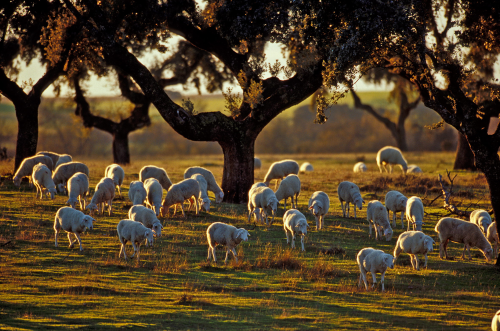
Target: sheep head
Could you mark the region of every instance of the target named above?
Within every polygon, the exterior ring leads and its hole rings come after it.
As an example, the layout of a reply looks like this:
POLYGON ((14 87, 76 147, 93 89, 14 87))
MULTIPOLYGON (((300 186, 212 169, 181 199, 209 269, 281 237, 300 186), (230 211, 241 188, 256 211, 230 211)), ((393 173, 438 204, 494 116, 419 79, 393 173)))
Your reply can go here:
POLYGON ((308 222, 304 219, 300 219, 295 226, 294 231, 299 234, 306 235, 307 233, 307 228, 310 226, 306 223, 308 222))
POLYGON ((248 237, 250 237, 250 235, 246 229, 240 228, 235 231, 235 238, 237 239, 241 239, 243 241, 248 241, 248 237))
POLYGON ((147 243, 148 241, 150 247, 154 246, 153 245, 153 231, 151 229, 147 229, 144 234, 144 236, 147 240, 147 243))
POLYGON ((90 230, 93 230, 93 223, 95 220, 95 219, 88 215, 85 215, 83 218, 83 222, 86 227, 90 230))
POLYGON ((159 221, 153 224, 153 229, 152 229, 154 233, 157 237, 161 237, 161 231, 163 228, 163 227, 159 221))
POLYGON ((384 266, 393 269, 394 267, 394 257, 392 255, 388 254, 384 254, 383 258, 383 262, 384 266))
POLYGON ((392 228, 388 227, 389 228, 384 229, 384 235, 386 239, 386 241, 390 241, 391 240, 393 235, 393 231, 392 228))
POLYGON ((433 250, 433 244, 436 242, 429 236, 425 236, 424 241, 424 247, 427 252, 432 252, 433 250))
POLYGON ((317 217, 322 211, 323 210, 323 206, 321 202, 319 201, 314 201, 309 208, 313 214, 313 215, 317 217))

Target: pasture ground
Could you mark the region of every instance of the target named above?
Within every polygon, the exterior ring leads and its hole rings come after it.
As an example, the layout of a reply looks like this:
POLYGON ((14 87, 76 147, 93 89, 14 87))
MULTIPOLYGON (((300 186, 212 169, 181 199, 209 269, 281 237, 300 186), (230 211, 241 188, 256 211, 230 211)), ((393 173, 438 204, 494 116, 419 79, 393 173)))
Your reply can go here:
MULTIPOLYGON (((256 181, 262 180, 271 162, 286 158, 312 162, 315 169, 313 173, 301 174, 302 192, 299 198, 299 208, 306 216, 311 227, 305 243, 306 253, 288 248, 282 225, 283 208, 269 231, 260 224, 253 230, 249 241, 241 243, 237 249, 240 260, 237 264, 233 258, 224 266, 225 249, 217 249, 218 264, 207 262, 206 228, 213 222, 220 221, 247 228, 254 227, 247 220, 245 205, 213 204, 210 212, 195 216, 192 211, 185 220, 178 214, 170 218, 161 218, 164 225, 163 236, 156 241, 153 248, 142 247, 139 261, 118 259, 120 246, 116 232, 116 223, 125 218, 131 205, 127 195, 129 181, 138 180, 139 168, 150 163, 165 168, 173 182, 181 181, 185 167, 199 165, 210 169, 220 183, 222 176, 222 156, 185 157, 139 160, 125 167, 126 177, 122 188, 123 198, 113 202, 113 215, 96 216, 95 228, 82 236, 84 251, 68 248, 65 233, 59 237, 59 248, 54 247, 54 215, 68 198, 60 195, 53 201, 35 199, 35 192, 24 181, 19 189, 12 185, 13 161, 0 164, 0 330, 135 329, 176 330, 260 330, 264 329, 297 330, 315 329, 328 330, 488 330, 494 313, 500 308, 500 273, 493 263, 487 263, 479 250, 472 249, 472 261, 461 260, 462 245, 451 243, 448 249, 454 260, 439 260, 439 241, 434 229, 436 222, 448 214, 442 208, 442 197, 432 202, 441 192, 437 176, 452 168, 453 153, 406 153, 407 160, 420 166, 426 174, 402 176, 398 167, 393 175, 379 174, 373 154, 364 154, 369 171, 362 174, 352 174, 352 166, 361 155, 262 155, 263 168, 255 173, 256 181), (409 255, 401 254, 394 269, 388 270, 385 281, 386 291, 358 288, 359 270, 355 260, 356 252, 365 247, 373 247, 392 254, 398 236, 402 233, 400 220, 390 242, 369 239, 365 207, 357 213, 357 219, 343 218, 336 190, 338 183, 345 179, 357 183, 366 202, 377 199, 383 201, 386 192, 395 188, 408 196, 417 195, 423 199, 426 213, 423 231, 436 239, 435 251, 429 255, 429 268, 412 271, 409 255), (314 218, 306 209, 310 195, 317 190, 325 191, 331 198, 330 212, 326 217, 325 230, 316 232, 314 218)), ((458 172, 452 201, 463 209, 490 208, 488 187, 481 173, 458 172)), ((89 165, 92 192, 110 161, 76 159, 89 165)), ((133 249, 128 243, 127 252, 133 249)))

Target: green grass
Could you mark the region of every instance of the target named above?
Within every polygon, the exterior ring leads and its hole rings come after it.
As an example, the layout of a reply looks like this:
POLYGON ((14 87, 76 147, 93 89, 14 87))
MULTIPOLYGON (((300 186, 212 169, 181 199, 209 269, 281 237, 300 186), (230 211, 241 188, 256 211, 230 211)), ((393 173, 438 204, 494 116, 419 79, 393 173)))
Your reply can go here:
MULTIPOLYGON (((181 180, 185 167, 201 165, 211 169, 219 181, 222 175, 222 156, 185 157, 147 160, 125 167, 126 179, 122 189, 124 200, 114 200, 112 217, 97 215, 93 231, 87 231, 82 237, 84 251, 80 253, 77 245, 70 250, 64 232, 59 237, 59 248, 54 247, 53 219, 57 210, 68 198, 58 195, 54 201, 37 200, 25 181, 19 190, 5 174, 11 171, 12 163, 0 163, 0 291, 0 330, 49 329, 53 330, 141 328, 175 330, 221 329, 346 330, 372 329, 377 330, 488 330, 493 314, 500 308, 499 273, 492 263, 487 263, 478 249, 472 249, 473 261, 463 261, 460 257, 463 246, 451 243, 448 249, 454 260, 444 261, 438 258, 438 244, 429 257, 429 269, 411 271, 409 255, 402 253, 393 270, 388 270, 385 281, 386 292, 358 288, 359 269, 355 261, 356 253, 363 247, 373 247, 392 253, 398 235, 403 232, 399 223, 390 242, 369 239, 365 208, 357 213, 358 219, 343 219, 335 188, 341 180, 350 180, 360 185, 365 201, 383 199, 388 190, 397 189, 409 196, 418 195, 424 200, 426 215, 424 232, 439 241, 433 229, 437 221, 445 215, 441 198, 428 205, 440 193, 436 175, 452 167, 453 155, 449 153, 407 153, 407 159, 427 172, 423 175, 402 177, 398 171, 394 175, 379 174, 372 154, 364 154, 370 172, 359 174, 351 173, 356 155, 262 155, 263 169, 256 172, 256 181, 262 180, 269 165, 275 160, 291 157, 300 162, 308 160, 316 171, 300 176, 303 185, 298 207, 306 216, 311 227, 305 243, 306 252, 289 249, 281 223, 282 209, 269 232, 260 225, 251 231, 251 239, 236 248, 241 261, 235 263, 231 255, 229 264, 224 265, 225 249, 217 249, 218 264, 206 262, 207 248, 205 230, 211 222, 220 221, 248 228, 245 205, 213 204, 210 213, 189 214, 185 221, 179 214, 168 219, 162 218, 165 234, 156 241, 153 249, 142 246, 140 260, 125 261, 117 257, 120 247, 116 232, 117 223, 126 217, 131 204, 127 196, 128 183, 137 179, 140 168, 147 163, 165 167, 173 182, 181 180), (325 222, 326 228, 320 232, 314 230, 314 219, 306 210, 309 196, 316 190, 324 190, 331 197, 331 206, 325 222), (331 248, 338 248, 338 254, 332 255, 321 253, 331 248)), ((464 208, 489 208, 489 195, 484 175, 460 171, 455 182, 454 202, 464 208)), ((82 160, 89 165, 92 189, 100 179, 108 163, 98 160, 82 160)), ((129 243, 127 253, 133 251, 129 243)))

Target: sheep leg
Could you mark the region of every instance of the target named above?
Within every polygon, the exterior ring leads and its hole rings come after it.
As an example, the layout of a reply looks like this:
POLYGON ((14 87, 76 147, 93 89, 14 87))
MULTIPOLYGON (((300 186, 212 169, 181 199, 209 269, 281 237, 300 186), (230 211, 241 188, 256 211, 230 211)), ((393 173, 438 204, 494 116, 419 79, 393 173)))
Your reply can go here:
POLYGON ((393 167, 392 164, 388 164, 389 169, 389 173, 391 173, 391 175, 393 171, 393 167))
POLYGON ((340 200, 342 212, 343 212, 343 216, 345 219, 345 212, 343 202, 344 201, 340 200))
POLYGON ((292 232, 291 234, 292 236, 291 247, 292 249, 295 248, 295 238, 296 240, 295 235, 296 234, 292 232))
POLYGON ((129 257, 132 258, 136 255, 136 254, 138 251, 138 249, 135 243, 135 240, 133 239, 132 238, 131 243, 134 249, 134 253, 129 257))
POLYGON ((196 215, 199 215, 199 212, 201 207, 200 207, 196 198, 195 196, 194 202, 196 211, 196 215))
POLYGON ((304 235, 301 236, 301 241, 302 251, 305 251, 304 244, 304 235))
POLYGON ((448 239, 444 240, 443 239, 440 243, 440 258, 443 259, 443 254, 445 259, 448 259, 447 251, 447 247, 448 239))
MULTIPOLYGON (((396 226, 396 212, 393 212, 393 220, 392 224, 395 229, 396 226)), ((388 213, 389 215, 389 210, 388 213)))
POLYGON ((316 226, 316 230, 319 230, 321 228, 320 225, 320 220, 318 216, 315 216, 316 226))
POLYGON ((254 208, 249 204, 248 209, 249 210, 248 215, 248 222, 250 222, 252 213, 253 213, 254 208))
POLYGON ((230 250, 227 246, 226 249, 226 255, 224 263, 227 264, 228 256, 229 258, 229 252, 230 250))
POLYGON ((358 286, 359 288, 361 285, 361 281, 363 281, 365 285, 365 289, 368 290, 368 283, 366 277, 366 271, 360 265, 360 272, 361 272, 359 281, 358 286))
POLYGON ((74 233, 75 236, 78 241, 80 249, 80 251, 84 251, 83 250, 81 239, 78 233, 74 233))
POLYGON ((372 234, 372 223, 373 222, 369 221, 369 238, 371 238, 372 234))
POLYGON ((346 202, 346 217, 349 218, 350 207, 350 203, 348 202, 346 202))
POLYGON ((354 219, 356 219, 357 218, 356 213, 356 205, 353 204, 354 214, 354 219))
POLYGON ((395 262, 401 253, 402 251, 401 247, 398 245, 400 244, 398 244, 395 249, 394 252, 394 262, 395 262))
POLYGON ((208 251, 207 259, 209 262, 212 254, 212 249, 210 245, 209 244, 208 251))
POLYGON ((382 292, 385 292, 384 283, 385 271, 383 271, 381 275, 381 282, 382 288, 382 292))
POLYGON ((404 215, 404 211, 402 211, 401 214, 401 219, 402 229, 404 229, 404 219, 403 221, 404 215))
POLYGON ((125 248, 125 244, 123 241, 121 247, 119 254, 119 259, 122 255, 122 252, 126 261, 128 258, 126 254, 125 248))
POLYGON ((424 266, 427 270, 427 262, 428 258, 427 255, 427 251, 425 254, 425 264, 424 266))
POLYGON ((60 230, 59 229, 55 229, 55 247, 58 247, 58 235, 60 230))
POLYGON ((75 244, 76 240, 74 241, 71 240, 71 233, 69 232, 68 231, 67 235, 69 242, 70 246, 69 244, 69 248, 73 248, 74 246, 74 242, 75 244))
POLYGON ((287 238, 287 244, 291 243, 290 242, 290 234, 288 230, 285 230, 287 238))
POLYGON ((471 260, 470 247, 467 243, 466 245, 465 243, 463 252, 462 257, 462 259, 466 260, 465 259, 465 253, 467 249, 469 260, 468 258, 469 262, 471 260))
POLYGON ((376 284, 376 273, 374 271, 370 271, 370 272, 372 276, 373 281, 372 288, 375 288, 376 284))
POLYGON ((324 229, 324 215, 320 215, 320 228, 323 229, 324 229))
POLYGON ((107 202, 108 204, 108 206, 109 216, 113 215, 112 214, 112 199, 107 202))
POLYGON ((120 186, 117 186, 118 191, 120 199, 122 199, 121 190, 120 186))
POLYGON ((238 262, 237 254, 234 247, 232 249, 231 247, 231 252, 232 252, 235 259, 235 262, 238 262))
POLYGON ((181 204, 181 208, 183 217, 186 218, 186 216, 184 211, 183 204, 181 204))

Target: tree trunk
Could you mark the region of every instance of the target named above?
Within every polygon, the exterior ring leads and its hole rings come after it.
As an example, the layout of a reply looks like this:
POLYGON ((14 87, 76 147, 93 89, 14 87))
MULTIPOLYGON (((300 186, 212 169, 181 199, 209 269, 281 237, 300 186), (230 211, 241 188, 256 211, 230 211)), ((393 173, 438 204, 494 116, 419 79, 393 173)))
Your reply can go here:
POLYGON ((26 102, 21 105, 15 103, 16 115, 18 122, 18 133, 15 158, 15 167, 14 172, 16 172, 22 162, 26 157, 30 157, 36 154, 38 139, 38 108, 39 104, 34 104, 26 102))
POLYGON ((475 162, 474 155, 467 140, 464 135, 463 136, 459 131, 458 136, 458 144, 456 152, 456 156, 453 170, 467 170, 476 171, 477 169, 475 162))
POLYGON ((126 133, 117 132, 113 134, 113 155, 114 163, 124 165, 130 164, 130 155, 128 141, 128 132, 126 133))
POLYGON ((404 127, 404 122, 403 125, 399 127, 396 131, 396 134, 393 134, 393 135, 396 140, 397 147, 402 151, 408 151, 408 148, 406 140, 406 133, 404 127))
POLYGON ((253 184, 254 182, 254 152, 255 138, 244 137, 240 139, 236 139, 239 137, 234 136, 228 141, 223 141, 219 142, 222 148, 224 156, 224 167, 222 183, 222 189, 224 192, 224 201, 231 203, 246 203, 248 200, 248 192, 253 184))

